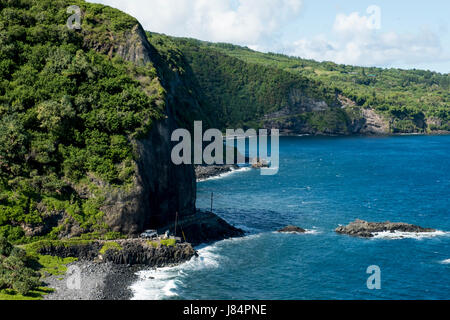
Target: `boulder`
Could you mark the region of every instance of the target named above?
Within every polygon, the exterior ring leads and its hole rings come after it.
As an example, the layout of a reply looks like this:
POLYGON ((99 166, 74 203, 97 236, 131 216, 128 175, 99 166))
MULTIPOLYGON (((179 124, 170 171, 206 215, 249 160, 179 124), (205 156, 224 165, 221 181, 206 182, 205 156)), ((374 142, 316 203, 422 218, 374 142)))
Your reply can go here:
POLYGON ((289 225, 277 231, 277 232, 286 233, 292 232, 295 233, 304 233, 307 231, 304 229, 296 226, 290 225, 289 225))

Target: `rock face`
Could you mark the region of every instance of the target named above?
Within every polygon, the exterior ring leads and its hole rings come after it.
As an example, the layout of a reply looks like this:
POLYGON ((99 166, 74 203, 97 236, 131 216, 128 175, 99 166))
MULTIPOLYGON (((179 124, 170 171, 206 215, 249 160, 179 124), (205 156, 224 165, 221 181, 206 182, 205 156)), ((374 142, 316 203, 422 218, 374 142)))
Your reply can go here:
POLYGON ((198 211, 194 214, 189 216, 181 217, 178 221, 176 231, 174 223, 166 226, 159 229, 160 233, 170 230, 174 234, 179 237, 183 238, 185 237, 188 242, 195 246, 200 244, 213 242, 234 237, 240 237, 245 235, 244 231, 231 225, 212 212, 198 211))
POLYGON ((418 226, 405 223, 381 222, 369 222, 362 220, 355 220, 355 221, 346 226, 342 226, 338 227, 335 231, 341 234, 345 234, 353 236, 364 237, 366 238, 374 236, 374 233, 381 232, 396 232, 394 231, 419 233, 426 232, 432 232, 436 231, 435 229, 425 228, 418 226))
POLYGON ((128 234, 135 234, 145 229, 157 228, 174 220, 177 211, 180 216, 192 214, 195 210, 196 184, 193 165, 174 165, 171 160, 172 143, 170 139, 172 129, 176 128, 175 124, 172 119, 167 119, 154 125, 148 138, 136 142, 139 157, 137 161, 137 173, 135 187, 130 192, 118 191, 109 193, 107 203, 101 208, 105 214, 107 223, 113 230, 128 234))
POLYGON ((106 200, 101 209, 105 214, 105 222, 112 230, 126 234, 135 234, 150 228, 157 228, 174 220, 177 211, 180 216, 189 215, 195 212, 196 183, 193 165, 174 165, 171 159, 171 151, 174 144, 171 140, 171 134, 179 125, 179 117, 189 110, 198 109, 196 99, 189 97, 183 99, 184 85, 178 78, 177 74, 169 74, 158 52, 149 42, 141 24, 137 25, 118 37, 111 34, 111 40, 106 44, 88 42, 84 45, 111 56, 117 55, 128 61, 141 65, 151 63, 157 69, 159 82, 167 92, 164 103, 165 107, 165 119, 153 123, 151 131, 146 138, 133 141, 136 156, 136 174, 134 178, 134 186, 129 191, 106 186, 101 182, 97 182, 103 189, 107 188, 106 200))
POLYGON ((143 265, 155 267, 162 267, 170 265, 178 264, 182 262, 187 261, 197 254, 190 244, 186 243, 177 244, 176 246, 165 246, 153 247, 144 242, 134 241, 127 241, 122 244, 123 250, 107 250, 105 254, 102 256, 102 260, 108 262, 110 261, 116 264, 135 265, 143 265))
POLYGON ((234 165, 199 165, 195 166, 195 172, 197 180, 203 180, 211 177, 218 176, 221 174, 225 173, 230 172, 233 170, 238 169, 238 166, 234 165))
POLYGON ((371 109, 363 109, 362 110, 364 122, 365 122, 361 129, 360 129, 359 133, 364 134, 373 134, 377 135, 388 134, 390 131, 389 123, 373 110, 371 109))
POLYGON ((284 233, 305 233, 306 231, 305 229, 295 226, 289 225, 277 231, 277 232, 284 233))
POLYGON ((174 246, 153 245, 148 241, 140 239, 128 239, 124 240, 108 241, 118 244, 117 248, 109 249, 102 253, 102 248, 108 242, 104 241, 88 241, 84 243, 74 244, 70 244, 58 243, 47 245, 39 249, 38 253, 45 255, 49 255, 61 257, 74 257, 84 261, 111 262, 116 264, 131 265, 144 265, 152 267, 160 267, 177 264, 187 261, 197 254, 190 243, 179 243, 174 246))

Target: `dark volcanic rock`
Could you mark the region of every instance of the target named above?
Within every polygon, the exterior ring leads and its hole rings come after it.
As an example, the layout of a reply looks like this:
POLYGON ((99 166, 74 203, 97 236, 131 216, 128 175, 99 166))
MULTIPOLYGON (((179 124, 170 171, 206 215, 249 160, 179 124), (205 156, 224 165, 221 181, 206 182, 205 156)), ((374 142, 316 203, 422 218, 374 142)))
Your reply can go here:
POLYGON ((346 226, 341 226, 334 230, 338 233, 361 237, 373 237, 374 233, 381 232, 393 232, 397 231, 404 232, 413 232, 417 233, 428 232, 432 232, 436 231, 435 229, 425 228, 418 226, 405 223, 381 222, 369 222, 361 220, 355 220, 355 221, 346 226))
POLYGON ((235 169, 238 169, 238 166, 234 165, 198 165, 196 166, 195 167, 195 173, 198 180, 203 180, 212 177, 217 176, 224 173, 230 172, 235 169))
POLYGON ((55 242, 44 246, 38 250, 38 253, 42 255, 47 255, 56 256, 64 258, 71 257, 75 257, 81 260, 87 261, 91 261, 97 258, 100 250, 103 245, 98 242, 90 242, 82 243, 75 245, 66 245, 62 242, 55 242))
POLYGON ((118 247, 114 249, 109 249, 102 253, 101 250, 108 241, 90 241, 82 243, 64 243, 64 241, 47 244, 38 250, 38 254, 64 257, 74 257, 84 261, 112 262, 121 265, 144 265, 154 267, 160 267, 177 264, 187 261, 197 254, 190 243, 178 243, 174 246, 154 245, 150 242, 142 239, 127 239, 121 240, 109 241, 117 243, 118 247))
POLYGON ((277 231, 278 232, 289 233, 287 232, 304 233, 307 231, 302 228, 295 226, 289 225, 277 231))
MULTIPOLYGON (((194 246, 204 243, 209 243, 233 237, 240 237, 245 235, 244 231, 231 225, 215 214, 210 212, 206 212, 198 210, 195 214, 181 218, 178 222, 176 233, 177 236, 182 237, 186 237, 186 240, 194 246)), ((175 228, 174 223, 158 230, 162 232, 169 230, 175 234, 175 228)))
POLYGON ((116 264, 131 265, 143 265, 155 267, 162 267, 177 264, 188 260, 197 254, 189 243, 182 243, 175 246, 165 246, 153 247, 145 242, 141 241, 127 241, 122 243, 121 242, 122 250, 108 250, 102 257, 103 260, 108 262, 110 261, 116 264))

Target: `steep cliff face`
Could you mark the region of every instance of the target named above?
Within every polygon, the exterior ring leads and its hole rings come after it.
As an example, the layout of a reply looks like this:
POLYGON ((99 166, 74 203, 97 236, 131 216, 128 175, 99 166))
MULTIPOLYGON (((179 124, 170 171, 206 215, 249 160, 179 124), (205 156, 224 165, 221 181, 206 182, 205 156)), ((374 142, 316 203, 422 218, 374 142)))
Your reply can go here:
POLYGON ((278 111, 271 113, 265 115, 262 120, 263 127, 268 129, 273 128, 278 128, 282 134, 319 134, 342 135, 356 134, 371 135, 381 135, 391 133, 389 121, 372 109, 358 106, 351 100, 341 95, 338 96, 335 104, 331 105, 320 99, 314 99, 303 95, 297 90, 290 95, 289 105, 278 111))
MULTIPOLYGON (((174 165, 171 160, 171 151, 174 144, 171 141, 171 134, 178 126, 177 114, 180 113, 179 107, 176 103, 179 96, 182 96, 183 84, 178 78, 176 74, 167 74, 167 70, 163 70, 163 60, 157 51, 148 41, 145 33, 139 23, 129 32, 125 33, 125 37, 119 42, 111 42, 111 46, 107 49, 110 54, 116 54, 128 61, 141 65, 151 64, 156 67, 160 81, 167 93, 165 99, 165 119, 154 123, 147 137, 133 141, 137 157, 136 162, 137 168, 133 188, 127 191, 121 190, 112 190, 108 194, 106 203, 100 208, 105 214, 105 221, 113 230, 127 234, 137 233, 146 228, 157 228, 174 221, 177 211, 180 217, 195 213, 196 182, 193 165, 174 165)), ((192 99, 185 99, 183 107, 191 103, 195 109, 196 100, 192 99)))

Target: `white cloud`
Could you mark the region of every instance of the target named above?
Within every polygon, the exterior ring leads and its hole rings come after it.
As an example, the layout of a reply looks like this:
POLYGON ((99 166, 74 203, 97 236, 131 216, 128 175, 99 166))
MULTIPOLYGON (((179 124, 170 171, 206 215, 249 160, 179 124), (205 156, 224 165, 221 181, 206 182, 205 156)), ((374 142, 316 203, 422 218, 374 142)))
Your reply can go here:
POLYGON ((119 0, 96 0, 92 2, 98 2, 118 8, 136 17, 147 30, 178 36, 187 36, 209 41, 228 42, 258 47, 262 44, 269 42, 288 20, 293 19, 299 15, 303 0, 169 0, 131 0, 127 1, 119 0))
POLYGON ((321 61, 333 61, 337 63, 370 66, 412 65, 421 63, 443 61, 450 58, 444 52, 439 37, 429 29, 424 28, 418 32, 401 34, 394 32, 384 32, 374 27, 373 16, 360 15, 357 11, 348 15, 338 14, 333 25, 331 38, 324 35, 319 35, 313 38, 298 40, 288 47, 289 54, 321 61))
POLYGON ((449 53, 443 49, 439 36, 443 36, 425 28, 419 31, 400 34, 400 33, 383 29, 382 13, 378 6, 370 6, 364 14, 356 12, 336 15, 334 22, 328 33, 299 39, 289 37, 289 28, 299 20, 304 0, 126 0, 87 0, 93 2, 98 2, 118 8, 137 18, 147 30, 178 36, 183 36, 216 42, 226 42, 243 45, 259 51, 282 52, 288 54, 321 61, 327 60, 339 63, 368 66, 402 66, 407 67, 445 63, 449 64, 450 58, 449 53))

